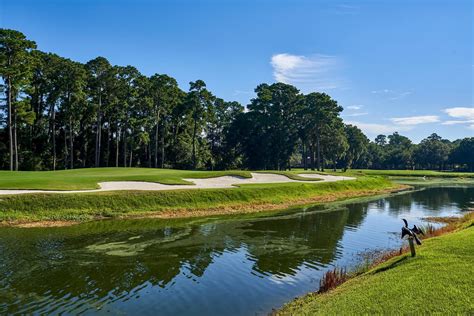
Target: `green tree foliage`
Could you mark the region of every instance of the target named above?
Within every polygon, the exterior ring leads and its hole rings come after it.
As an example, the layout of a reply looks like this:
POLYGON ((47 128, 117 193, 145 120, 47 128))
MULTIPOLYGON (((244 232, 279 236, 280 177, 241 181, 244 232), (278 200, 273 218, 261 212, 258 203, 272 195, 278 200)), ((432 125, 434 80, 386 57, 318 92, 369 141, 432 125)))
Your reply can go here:
POLYGON ((424 168, 473 170, 473 137, 451 142, 433 134, 416 146, 407 138, 397 133, 388 136, 380 135, 371 143, 356 126, 344 124, 340 116, 343 108, 327 94, 318 92, 303 94, 295 87, 284 83, 260 84, 255 88, 256 96, 245 108, 237 102, 227 101, 213 95, 202 79, 191 82, 187 92, 180 89, 175 79, 165 74, 155 74, 148 77, 132 66, 113 66, 102 56, 83 64, 56 55, 36 50, 36 44, 17 31, 0 29, 0 93, 3 97, 0 109, 0 169, 49 170, 104 166, 219 169, 238 168, 261 169, 287 169, 293 166, 322 170, 327 167, 338 168, 358 168, 399 169, 424 168))
POLYGON ((352 167, 355 163, 356 167, 361 167, 362 163, 358 160, 366 154, 369 141, 367 138, 358 127, 351 125, 346 125, 345 130, 347 141, 349 145, 347 151, 345 155, 344 164, 344 168, 345 170, 352 167))
POLYGON ((388 136, 389 141, 386 147, 387 153, 387 157, 385 161, 386 167, 390 169, 409 169, 413 168, 413 161, 412 157, 413 149, 413 145, 410 139, 406 137, 401 135, 397 131, 391 135, 388 136))
POLYGON ((415 148, 413 154, 415 162, 419 165, 427 166, 432 169, 439 168, 437 169, 442 170, 445 163, 447 162, 451 148, 449 143, 445 141, 439 136, 435 133, 426 138, 422 140, 420 144, 415 148))
MULTIPOLYGON (((342 120, 339 116, 343 109, 338 103, 325 93, 310 93, 304 97, 304 105, 299 114, 300 130, 300 135, 302 140, 303 154, 303 165, 307 166, 307 160, 309 155, 311 170, 316 169, 321 170, 324 160, 322 155, 323 147, 330 151, 330 147, 335 145, 335 141, 341 140, 343 133, 343 125, 342 120)), ((339 160, 345 153, 347 147, 344 142, 336 145, 340 150, 336 156, 334 152, 330 153, 333 162, 339 160)))
POLYGON ((5 110, 7 119, 9 158, 9 166, 10 170, 18 170, 19 166, 18 147, 18 130, 22 123, 28 123, 32 121, 32 117, 29 113, 29 102, 24 102, 22 96, 27 88, 27 84, 30 78, 31 74, 32 59, 30 54, 31 50, 36 48, 35 42, 29 40, 20 32, 14 30, 4 29, 0 29, 0 75, 2 78, 2 90, 5 94, 5 110))
POLYGON ((451 161, 459 164, 466 165, 469 171, 474 171, 474 136, 469 138, 465 138, 459 142, 458 146, 452 151, 451 156, 451 161))

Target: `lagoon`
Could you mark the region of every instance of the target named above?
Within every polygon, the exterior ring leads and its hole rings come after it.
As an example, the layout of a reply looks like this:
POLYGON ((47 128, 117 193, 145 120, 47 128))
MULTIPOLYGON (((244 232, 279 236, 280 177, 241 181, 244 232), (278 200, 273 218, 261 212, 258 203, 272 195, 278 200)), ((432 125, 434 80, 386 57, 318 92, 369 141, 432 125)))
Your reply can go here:
POLYGON ((458 215, 473 204, 474 186, 458 186, 454 187, 433 187, 382 197, 350 201, 255 215, 182 220, 112 220, 93 222, 67 227, 43 228, 0 228, 0 313, 73 314, 96 314, 207 315, 212 314, 241 315, 265 314, 298 296, 317 289, 323 273, 334 267, 352 267, 363 261, 363 254, 374 250, 399 248, 402 242, 400 238, 401 218, 407 218, 410 224, 423 224, 426 216, 458 215))

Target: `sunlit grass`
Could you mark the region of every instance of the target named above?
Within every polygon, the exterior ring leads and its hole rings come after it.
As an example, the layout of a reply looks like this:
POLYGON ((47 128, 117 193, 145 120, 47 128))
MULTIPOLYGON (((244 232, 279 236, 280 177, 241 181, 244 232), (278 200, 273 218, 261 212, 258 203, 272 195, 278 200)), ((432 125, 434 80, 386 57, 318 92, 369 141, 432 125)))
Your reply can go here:
POLYGON ((360 276, 350 280, 331 291, 323 294, 310 294, 287 305, 278 313, 285 315, 338 315, 365 314, 441 314, 445 315, 462 314, 472 314, 474 310, 474 292, 472 288, 474 281, 474 228, 472 218, 463 225, 464 229, 457 232, 426 240, 417 250, 417 256, 413 258, 408 254, 395 257, 360 276))
MULTIPOLYGON (((54 190, 80 190, 95 189, 99 188, 98 183, 108 181, 142 181, 176 185, 193 184, 183 179, 204 178, 210 178, 224 176, 236 176, 246 178, 251 178, 251 172, 242 170, 216 171, 197 171, 170 169, 140 168, 87 168, 81 169, 50 171, 20 171, 16 172, 6 171, 0 171, 0 189, 31 189, 54 190)), ((257 172, 273 173, 283 175, 295 180, 314 181, 318 180, 298 176, 296 171, 273 171, 259 171, 257 172)))
POLYGON ((394 184, 388 180, 381 177, 362 177, 356 180, 320 183, 315 182, 293 183, 255 184, 226 189, 204 189, 157 191, 123 191, 69 194, 33 194, 4 196, 0 197, 0 221, 76 220, 86 220, 101 217, 115 217, 135 215, 135 216, 174 211, 180 211, 182 215, 198 210, 209 210, 208 215, 230 208, 240 210, 244 212, 251 211, 255 208, 264 209, 266 205, 270 205, 286 207, 293 203, 299 203, 310 202, 316 199, 321 202, 335 200, 346 197, 373 194, 381 190, 394 188, 394 184))

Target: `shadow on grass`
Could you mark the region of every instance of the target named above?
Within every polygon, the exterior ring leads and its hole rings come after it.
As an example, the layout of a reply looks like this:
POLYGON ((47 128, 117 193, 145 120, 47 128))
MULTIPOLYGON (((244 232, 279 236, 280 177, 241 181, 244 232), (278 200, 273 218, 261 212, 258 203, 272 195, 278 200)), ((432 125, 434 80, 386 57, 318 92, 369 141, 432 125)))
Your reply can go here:
POLYGON ((374 269, 370 274, 375 274, 386 271, 393 268, 397 267, 397 266, 405 261, 409 258, 406 254, 405 256, 403 256, 394 260, 394 261, 389 264, 379 267, 374 269))

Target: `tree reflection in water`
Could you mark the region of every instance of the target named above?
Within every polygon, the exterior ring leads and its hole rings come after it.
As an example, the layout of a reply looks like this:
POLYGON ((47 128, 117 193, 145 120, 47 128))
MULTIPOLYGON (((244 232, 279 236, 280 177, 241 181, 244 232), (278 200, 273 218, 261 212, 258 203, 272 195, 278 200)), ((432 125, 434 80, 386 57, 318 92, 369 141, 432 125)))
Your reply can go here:
MULTIPOLYGON (((216 288, 212 298, 219 298, 219 291, 233 291, 244 298, 246 294, 244 284, 257 286, 269 277, 283 280, 289 276, 296 277, 303 266, 308 267, 317 275, 330 264, 343 257, 349 245, 344 244, 343 237, 346 232, 357 232, 368 216, 379 216, 371 220, 387 220, 385 216, 395 217, 415 209, 437 215, 446 208, 455 209, 465 209, 473 199, 474 193, 472 188, 434 188, 367 202, 345 204, 329 210, 320 206, 300 211, 286 212, 258 218, 237 218, 214 220, 138 220, 93 222, 64 228, 24 229, 6 228, 0 229, 0 313, 57 312, 77 312, 80 305, 84 309, 111 304, 116 301, 128 304, 126 310, 132 310, 142 292, 151 288, 165 291, 177 286, 189 292, 197 284, 213 277, 217 287, 226 274, 235 273, 242 284, 222 284, 222 289, 216 288), (228 262, 224 268, 217 266, 210 277, 206 273, 215 262, 226 255, 234 253, 243 262, 228 262), (250 267, 250 271, 236 268, 240 265, 250 267)), ((290 291, 284 288, 288 294, 275 295, 275 301, 292 298, 293 293, 297 294, 316 286, 305 281, 301 288, 290 291)), ((385 226, 381 232, 371 231, 381 238, 388 238, 385 226)), ((248 302, 251 314, 256 308, 248 302)), ((254 300, 257 305, 264 297, 254 300)), ((222 305, 227 298, 222 297, 222 305)))

